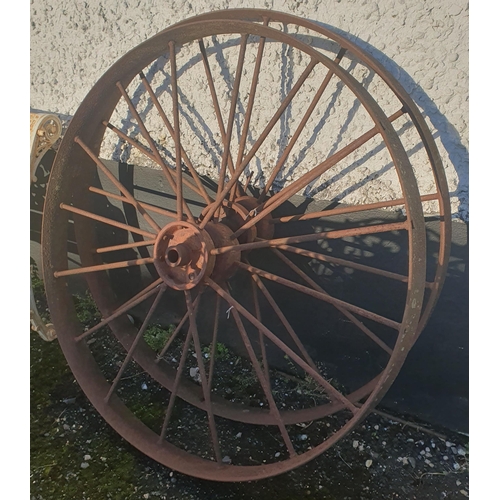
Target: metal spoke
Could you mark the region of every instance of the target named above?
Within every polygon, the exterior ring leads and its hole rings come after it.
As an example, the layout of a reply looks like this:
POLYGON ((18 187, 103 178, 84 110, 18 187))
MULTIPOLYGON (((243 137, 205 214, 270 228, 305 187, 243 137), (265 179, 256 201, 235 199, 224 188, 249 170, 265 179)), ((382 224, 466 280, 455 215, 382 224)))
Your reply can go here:
POLYGON ((213 447, 217 462, 222 463, 222 457, 218 440, 217 431, 215 423, 213 411, 210 394, 210 389, 208 384, 203 360, 203 356, 196 323, 197 309, 193 305, 190 291, 185 291, 186 302, 187 306, 194 345, 204 398, 205 408, 207 414, 212 442, 213 447))
POLYGON ((151 217, 147 212, 142 204, 137 200, 134 197, 110 171, 104 164, 91 150, 77 135, 74 140, 89 156, 106 176, 125 197, 129 203, 133 205, 151 227, 158 232, 160 231, 160 227, 151 217))
MULTIPOLYGON (((338 258, 307 250, 287 245, 281 245, 275 248, 292 253, 308 257, 325 262, 331 263, 339 266, 343 266, 378 275, 406 283, 408 282, 408 276, 384 270, 370 266, 361 264, 347 260, 338 258)), ((430 287, 431 283, 427 283, 426 286, 430 287)))
MULTIPOLYGON (((103 120, 102 124, 111 130, 119 137, 133 146, 141 152, 145 156, 160 166, 166 175, 170 175, 170 179, 172 179, 173 183, 169 181, 169 183, 175 193, 176 184, 170 172, 170 167, 165 163, 163 159, 161 165, 156 156, 144 146, 139 142, 131 138, 116 127, 108 122, 103 120)), ((195 193, 202 196, 202 195, 197 186, 190 182, 190 181, 183 177, 183 183, 188 187, 195 193)))
POLYGON ((183 369, 186 362, 187 357, 189 349, 189 345, 191 341, 192 337, 192 328, 190 327, 187 334, 184 344, 176 375, 171 393, 159 439, 159 443, 162 443, 165 438, 166 432, 173 410, 178 390, 183 374, 183 369))
MULTIPOLYGON (((283 189, 278 193, 263 204, 254 213, 258 213, 233 234, 232 238, 236 238, 263 218, 281 205, 287 200, 327 171, 340 161, 348 156, 378 134, 381 130, 381 125, 375 125, 374 127, 340 150, 330 156, 299 179, 283 189)), ((389 117, 387 121, 392 122, 403 115, 405 111, 401 109, 389 117)))
POLYGON ((311 241, 316 241, 322 239, 337 239, 347 237, 354 237, 358 236, 392 231, 409 230, 409 221, 385 224, 377 224, 349 229, 341 230, 337 230, 297 236, 293 236, 268 240, 261 239, 257 238, 257 241, 248 243, 216 248, 210 251, 212 255, 216 255, 223 254, 228 252, 237 251, 253 250, 261 248, 278 247, 282 245, 299 243, 311 241))
MULTIPOLYGON (((163 121, 172 138, 175 138, 175 131, 167 117, 163 109, 142 70, 139 74, 140 78, 163 121)), ((207 204, 209 204, 214 201, 208 194, 197 172, 183 147, 181 145, 181 157, 185 162, 199 190, 199 194, 203 197, 207 204)))
POLYGON ((58 278, 61 277, 100 271, 130 267, 141 265, 150 264, 154 262, 154 258, 142 258, 140 259, 130 260, 111 263, 92 266, 83 267, 54 272, 54 277, 58 278))
POLYGON ((223 154, 219 176, 219 180, 217 193, 217 197, 219 197, 224 187, 227 166, 229 154, 236 107, 239 95, 239 90, 245 55, 248 37, 245 33, 241 38, 239 55, 233 87, 232 96, 228 120, 227 121, 227 128, 223 148, 223 154))
POLYGON ((176 168, 176 192, 177 220, 183 220, 183 206, 182 171, 180 129, 178 103, 177 73, 175 47, 175 42, 171 41, 169 43, 169 50, 171 70, 171 83, 173 107, 174 131, 175 154, 176 168))
MULTIPOLYGON (((343 206, 332 209, 297 215, 286 216, 272 219, 270 219, 266 222, 274 224, 292 222, 315 219, 332 216, 366 211, 405 205, 406 201, 402 198, 399 199, 383 201, 369 204, 356 205, 350 206, 343 206)), ((439 199, 439 195, 435 193, 433 194, 424 195, 420 197, 422 202, 437 200, 439 199)))
POLYGON ((334 74, 334 70, 329 70, 322 83, 315 95, 294 134, 274 168, 269 178, 258 199, 259 204, 263 202, 276 177, 286 161, 291 151, 303 130, 310 117, 334 74))
MULTIPOLYGON (((215 87, 204 43, 202 39, 198 41, 207 79, 212 100, 221 136, 221 141, 226 142, 226 131, 215 87)), ((234 166, 230 150, 228 153, 228 165, 230 173, 234 174, 234 166)), ((240 189, 240 195, 244 194, 240 189)), ((237 189, 239 189, 238 185, 237 189)))
MULTIPOLYGON (((261 353, 262 363, 264 371, 265 376, 268 381, 270 380, 269 371, 269 367, 267 359, 266 348, 264 339, 264 335, 259 328, 259 342, 261 353)), ((255 312, 255 316, 258 321, 262 322, 261 312, 258 300, 257 287, 255 280, 251 279, 252 292, 254 304, 255 312)), ((219 294, 216 296, 220 298, 219 294)))
POLYGON ((309 366, 306 362, 291 349, 275 335, 262 323, 245 308, 240 304, 230 295, 208 277, 207 284, 226 300, 227 303, 235 309, 251 323, 288 356, 321 386, 325 389, 326 393, 332 398, 342 403, 354 414, 359 410, 343 395, 336 389, 316 371, 309 366))
POLYGON ((278 409, 272 393, 270 382, 265 376, 259 363, 240 317, 238 311, 233 308, 231 311, 241 337, 249 356, 255 372, 264 392, 269 405, 270 413, 274 418, 282 436, 290 456, 291 457, 297 456, 285 425, 278 409))
MULTIPOLYGON (((391 356, 393 351, 387 344, 386 344, 351 313, 347 310, 339 305, 334 306, 373 341, 391 356)), ((276 249, 272 249, 273 252, 315 290, 326 294, 325 290, 322 288, 311 278, 303 271, 285 256, 284 256, 280 250, 276 249)))
POLYGON ((95 252, 99 254, 104 253, 123 250, 145 246, 150 246, 155 244, 155 240, 146 240, 142 241, 124 244, 105 247, 96 248, 95 252))
MULTIPOLYGON (((175 194, 177 192, 177 185, 168 167, 159 152, 154 142, 146 128, 138 112, 127 93, 120 82, 117 82, 116 84, 127 104, 131 113, 133 115, 139 126, 141 133, 148 143, 156 161, 162 169, 175 194)), ((194 218, 186 202, 183 199, 183 207, 188 219, 192 222, 194 222, 194 218)))
POLYGON ((140 340, 143 336, 156 309, 166 289, 166 285, 164 283, 160 288, 154 301, 148 312, 146 317, 129 350, 105 398, 107 403, 117 386, 124 372, 131 360, 137 346, 140 340))
MULTIPOLYGON (((176 218, 177 214, 175 212, 169 211, 140 201, 141 204, 146 210, 157 213, 166 217, 172 218, 176 218)), ((90 185, 89 191, 105 196, 112 199, 126 203, 130 203, 128 199, 122 196, 108 192, 104 190, 91 186, 90 185)))
POLYGON ((235 262, 238 266, 247 271, 301 292, 328 303, 342 307, 347 310, 382 324, 399 331, 401 324, 395 321, 341 300, 333 297, 325 293, 322 293, 289 280, 246 264, 242 262, 235 262))
POLYGON ((315 59, 310 62, 276 112, 249 152, 244 158, 223 190, 220 194, 202 222, 200 227, 203 228, 205 224, 209 221, 215 212, 221 205, 225 197, 239 178, 248 164, 254 156, 259 148, 273 128, 309 75, 318 62, 315 59))
MULTIPOLYGON (((189 317, 189 311, 187 311, 172 334, 167 341, 161 351, 157 356, 155 363, 159 363, 167 351, 170 346, 174 341, 177 337, 182 328, 189 317)), ((203 292, 203 289, 196 298, 194 302, 194 307, 197 307, 198 302, 203 292)))
MULTIPOLYGON (((238 169, 241 163, 245 149, 248 133, 256 92, 259 76, 266 37, 260 37, 259 45, 255 63, 253 75, 248 100, 243 127, 240 139, 236 164, 235 168, 238 169)), ((232 190, 230 199, 233 201, 236 193, 235 189, 238 184, 235 184, 232 190)), ((264 26, 268 25, 269 20, 267 17, 264 21, 264 26)))
POLYGON ((60 208, 79 215, 110 225, 130 232, 139 234, 145 236, 149 238, 156 238, 157 234, 153 233, 122 223, 116 221, 112 219, 106 218, 78 208, 62 203, 61 202, 60 208))
POLYGON ((79 342, 108 324, 108 323, 122 315, 148 298, 155 293, 157 287, 164 281, 160 278, 130 299, 109 316, 96 325, 75 338, 75 342, 79 342))
POLYGON ((265 285, 263 284, 261 279, 256 275, 252 273, 252 278, 259 288, 284 326, 290 336, 302 355, 305 361, 314 369, 318 371, 317 367, 305 348, 297 335, 274 299, 265 285))
POLYGON ((212 337, 209 368, 208 382, 208 386, 209 390, 211 390, 214 371, 215 366, 215 362, 217 339, 219 321, 220 303, 221 298, 216 293, 216 303, 215 308, 214 323, 212 337))

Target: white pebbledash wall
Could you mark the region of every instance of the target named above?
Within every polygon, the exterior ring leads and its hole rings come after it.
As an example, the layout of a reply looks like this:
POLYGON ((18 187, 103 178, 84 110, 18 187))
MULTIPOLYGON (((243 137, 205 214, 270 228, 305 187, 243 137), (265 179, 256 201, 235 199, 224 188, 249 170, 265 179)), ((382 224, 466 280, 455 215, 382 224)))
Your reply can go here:
MULTIPOLYGON (((466 0, 258 0, 251 2, 240 0, 183 1, 137 0, 31 0, 31 109, 59 113, 63 119, 72 116, 92 86, 115 61, 132 48, 170 25, 192 16, 210 11, 231 8, 264 8, 284 12, 315 21, 346 35, 383 63, 400 82, 422 110, 436 141, 443 160, 452 197, 452 213, 457 218, 468 221, 468 4, 466 0)), ((362 182, 356 192, 350 193, 347 184, 356 184, 356 176, 367 177, 361 168, 343 179, 347 202, 370 202, 385 198, 390 190, 391 179, 382 177, 365 189, 362 182)), ((428 169, 416 174, 422 194, 432 191, 432 176, 428 169)), ((105 146, 100 155, 114 156, 105 146)), ((334 196, 326 189, 320 197, 334 196)), ((263 155, 265 164, 266 152, 264 148, 263 155)), ((416 154, 412 161, 419 161, 416 154)), ((222 102, 224 110, 228 103, 222 102)))

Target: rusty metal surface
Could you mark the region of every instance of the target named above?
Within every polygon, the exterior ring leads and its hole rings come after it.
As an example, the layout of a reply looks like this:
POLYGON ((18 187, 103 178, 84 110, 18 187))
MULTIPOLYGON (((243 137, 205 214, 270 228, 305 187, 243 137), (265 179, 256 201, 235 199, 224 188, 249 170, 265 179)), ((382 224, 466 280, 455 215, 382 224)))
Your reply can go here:
MULTIPOLYGON (((259 21, 264 11, 224 11, 168 28, 125 55, 94 86, 73 118, 58 153, 49 183, 42 230, 43 267, 49 305, 63 351, 75 376, 93 405, 116 431, 145 454, 175 470, 209 480, 224 481, 256 480, 285 472, 310 461, 351 431, 383 397, 398 373, 432 307, 422 310, 425 286, 426 240, 421 198, 409 159, 388 117, 361 84, 335 62, 299 40, 264 25, 240 20, 248 17, 259 21), (319 64, 338 77, 355 96, 376 125, 371 134, 379 134, 391 156, 401 184, 404 199, 388 202, 404 204, 407 219, 402 223, 353 228, 344 233, 332 231, 275 239, 272 212, 309 182, 328 170, 336 159, 323 162, 289 187, 271 196, 246 194, 239 177, 314 66, 319 64), (300 51, 313 61, 286 99, 277 104, 274 117, 244 159, 241 146, 235 164, 228 153, 236 110, 234 95, 226 126, 220 133, 223 149, 221 173, 213 197, 206 191, 193 166, 186 161, 190 152, 183 149, 176 86, 176 50, 191 42, 200 44, 201 64, 207 62, 202 39, 221 34, 233 34, 240 47, 233 90, 239 87, 248 35, 271 39, 300 51), (392 231, 406 231, 409 249, 407 278, 400 280, 405 288, 404 312, 397 318, 388 318, 333 297, 282 255, 287 246, 307 241, 392 231), (391 348, 378 341, 387 356, 385 366, 372 378, 344 394, 320 373, 299 334, 284 315, 264 283, 273 282, 333 306, 370 339, 375 335, 357 316, 392 329, 396 334, 391 348), (156 207, 168 220, 161 224, 151 217, 152 207, 137 200, 106 168, 97 155, 112 114, 120 98, 126 102, 151 150, 142 152, 157 162, 175 199, 175 209, 156 207), (214 346, 219 330, 219 309, 225 305, 267 400, 266 407, 237 404, 211 390, 215 366, 212 360, 207 374, 202 359, 200 328, 205 323, 198 310, 211 296, 216 302, 213 331, 214 346), (164 122, 175 143, 175 170, 167 167, 126 90, 134 77, 139 76, 150 96, 154 94, 141 70, 167 51, 172 75, 173 126, 165 116, 164 122), (272 461, 232 463, 222 460, 223 440, 215 417, 275 428, 287 452, 277 453, 272 461), (277 407, 265 355, 264 339, 293 362, 328 395, 328 402, 295 409, 277 407), (164 406, 165 417, 160 428, 152 430, 134 414, 119 391, 124 368, 133 361, 170 395, 164 406), (164 305, 166 290, 175 294, 184 304, 185 314, 171 338, 185 338, 177 366, 168 362, 163 356, 171 344, 166 343, 159 356, 142 340, 149 322, 164 305), (205 412, 211 453, 203 458, 179 445, 172 433, 171 419, 178 398, 205 412), (132 268, 154 262, 159 278, 123 303, 117 303, 108 272, 120 268, 132 268), (83 274, 103 319, 94 327, 84 333, 74 315, 74 306, 65 281, 75 274, 83 274), (152 249, 151 259, 102 260, 111 253, 140 246, 135 242, 107 247, 100 244, 94 223, 148 237, 143 246, 152 249), (87 341, 107 325, 127 352, 119 369, 111 380, 104 374, 87 341), (96 214, 91 195, 117 196, 140 212, 148 230, 137 228, 96 214), (346 418, 309 449, 299 449, 290 427, 338 414, 346 418), (272 247, 295 277, 296 282, 248 263, 247 259, 264 247, 272 247), (69 216, 74 223, 81 268, 69 270, 66 245, 69 216), (254 293, 254 308, 242 303, 231 289, 231 280, 249 277, 254 293), (267 325, 267 320, 259 305, 258 295, 272 308, 287 332, 286 342, 267 325), (126 314, 136 304, 153 300, 139 329, 128 321, 126 314), (184 375, 191 343, 197 360, 201 386, 184 375), (198 217, 184 197, 185 187, 200 195, 206 204, 198 217), (109 194, 93 183, 97 170, 110 179, 121 194, 109 194), (185 181, 181 171, 181 156, 186 163, 193 182, 185 181), (258 335, 260 349, 253 347, 258 335)), ((434 144, 414 106, 404 94, 401 101, 410 111, 435 168, 443 225, 440 261, 429 302, 433 307, 442 283, 447 260, 447 192, 434 144)), ((356 46, 341 42, 343 48, 365 56, 356 46)), ((368 140, 363 137, 342 154, 347 154, 368 140)), ((248 103, 253 101, 258 78, 254 78, 248 103)), ((213 106, 219 120, 223 119, 213 94, 213 106)), ((134 145, 134 141, 121 131, 118 136, 134 145)), ((377 66, 389 83, 393 78, 377 66)), ((266 17, 283 15, 266 11, 266 17)), ((162 107, 152 98, 155 108, 162 107)))
MULTIPOLYGON (((56 115, 48 113, 30 113, 30 143, 31 147, 30 156, 30 182, 32 183, 37 181, 35 173, 40 162, 45 153, 56 144, 60 137, 62 132, 62 125, 60 120, 56 115)), ((30 280, 30 320, 32 329, 38 333, 43 340, 48 341, 53 341, 57 336, 53 323, 45 324, 40 315, 37 306, 33 293, 32 284, 30 280)))

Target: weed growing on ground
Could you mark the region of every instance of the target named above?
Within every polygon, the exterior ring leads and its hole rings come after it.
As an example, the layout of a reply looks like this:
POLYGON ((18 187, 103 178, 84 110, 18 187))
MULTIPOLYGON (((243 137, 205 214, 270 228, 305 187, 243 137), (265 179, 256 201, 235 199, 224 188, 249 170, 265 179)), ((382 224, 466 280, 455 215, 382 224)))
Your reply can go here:
POLYGON ((152 325, 147 328, 144 334, 144 340, 154 351, 159 352, 161 351, 174 332, 174 327, 171 325, 166 329, 159 325, 152 325))

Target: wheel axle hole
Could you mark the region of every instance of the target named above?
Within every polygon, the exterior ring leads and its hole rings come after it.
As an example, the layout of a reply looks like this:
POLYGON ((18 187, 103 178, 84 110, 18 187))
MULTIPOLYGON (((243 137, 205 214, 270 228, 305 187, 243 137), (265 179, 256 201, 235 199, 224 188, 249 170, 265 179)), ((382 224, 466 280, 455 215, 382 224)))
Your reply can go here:
POLYGON ((169 249, 167 252, 167 260, 169 264, 174 265, 178 263, 180 259, 180 257, 179 252, 175 249, 169 249))

